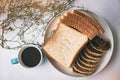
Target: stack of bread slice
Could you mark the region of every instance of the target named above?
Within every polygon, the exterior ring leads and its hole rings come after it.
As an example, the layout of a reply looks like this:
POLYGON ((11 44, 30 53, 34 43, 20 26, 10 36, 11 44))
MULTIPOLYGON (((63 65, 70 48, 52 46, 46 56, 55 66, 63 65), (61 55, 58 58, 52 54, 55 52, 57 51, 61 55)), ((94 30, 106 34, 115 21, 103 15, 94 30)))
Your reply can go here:
POLYGON ((65 24, 79 31, 87 36, 88 36, 88 37, 91 41, 96 35, 103 34, 105 32, 103 28, 99 25, 100 24, 93 19, 91 17, 90 19, 91 15, 89 18, 89 15, 86 15, 82 12, 80 12, 76 10, 72 10, 72 11, 64 13, 60 18, 60 22, 65 24))
POLYGON ((43 49, 47 55, 49 57, 53 59, 64 67, 67 68, 69 68, 71 66, 77 55, 87 43, 88 41, 88 37, 85 35, 70 27, 61 23, 59 23, 57 28, 55 32, 50 38, 43 46, 43 49))
POLYGON ((94 38, 89 42, 87 44, 84 48, 80 53, 76 60, 75 59, 75 64, 74 62, 72 69, 73 67, 73 72, 74 72, 79 75, 82 76, 88 76, 94 73, 94 72, 97 68, 97 67, 105 52, 110 48, 110 44, 109 41, 103 39, 98 36, 97 36, 94 38))
POLYGON ((57 28, 51 37, 46 41, 42 47, 46 55, 55 61, 59 64, 60 64, 65 68, 72 68, 74 73, 79 74, 77 75, 84 76, 91 75, 96 69, 97 64, 99 63, 102 57, 104 52, 107 50, 108 50, 109 44, 106 44, 106 43, 104 40, 98 37, 96 37, 97 35, 102 34, 105 32, 104 30, 95 19, 91 18, 90 16, 85 14, 85 13, 77 11, 78 10, 74 10, 66 12, 59 17, 59 22, 57 26, 57 28), (102 42, 102 41, 105 42, 105 44, 104 45, 98 44, 102 42), (105 46, 108 45, 108 47, 105 46))

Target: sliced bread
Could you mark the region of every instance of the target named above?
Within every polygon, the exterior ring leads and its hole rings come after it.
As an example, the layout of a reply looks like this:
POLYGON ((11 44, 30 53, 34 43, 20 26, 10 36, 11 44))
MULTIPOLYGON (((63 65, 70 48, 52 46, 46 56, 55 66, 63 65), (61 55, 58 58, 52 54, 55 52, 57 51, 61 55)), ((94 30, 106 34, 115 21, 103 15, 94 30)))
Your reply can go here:
POLYGON ((105 52, 111 47, 110 42, 106 40, 101 38, 102 37, 97 36, 95 37, 91 40, 90 44, 94 49, 95 50, 101 52, 105 52))
POLYGON ((92 25, 96 27, 100 34, 103 34, 105 32, 103 28, 101 26, 94 18, 87 14, 84 13, 86 12, 76 10, 72 10, 71 12, 77 14, 83 18, 84 18, 85 21, 91 23, 92 25))
POLYGON ((83 19, 79 17, 79 15, 68 12, 63 15, 65 16, 62 16, 61 20, 60 18, 60 22, 65 24, 77 30, 86 35, 87 35, 90 40, 94 38, 97 34, 97 32, 94 32, 91 28, 91 24, 87 23, 82 20, 83 19))
POLYGON ((63 24, 59 23, 57 28, 55 32, 50 38, 43 46, 43 49, 48 56, 53 59, 64 67, 66 68, 70 67, 79 51, 83 50, 82 49, 88 41, 88 37, 85 35, 70 27, 63 24))
POLYGON ((91 54, 86 51, 84 51, 84 55, 89 59, 90 59, 98 61, 100 60, 102 56, 96 56, 91 54))
POLYGON ((81 57, 79 58, 78 59, 79 63, 83 65, 84 67, 89 68, 95 68, 97 64, 94 64, 90 62, 84 61, 81 57))
POLYGON ((96 35, 100 34, 99 30, 97 29, 95 25, 94 26, 92 22, 94 22, 93 18, 91 17, 88 18, 88 14, 82 11, 81 12, 76 10, 72 10, 71 13, 79 15, 79 16, 84 23, 85 24, 89 27, 89 29, 93 30, 95 34, 98 34, 96 35))
POLYGON ((80 55, 83 60, 87 62, 90 62, 92 64, 97 64, 98 62, 98 60, 91 59, 85 56, 85 53, 84 53, 80 55))
POLYGON ((94 70, 88 71, 89 70, 85 70, 81 68, 76 65, 77 66, 73 66, 73 69, 77 72, 83 74, 91 74, 95 71, 94 70))
POLYGON ((95 68, 87 67, 83 65, 77 60, 74 66, 76 66, 76 65, 82 69, 86 70, 91 71, 95 70, 95 68))
POLYGON ((86 53, 89 55, 97 57, 102 57, 103 55, 103 53, 94 49, 90 44, 87 44, 87 46, 85 48, 86 53))
POLYGON ((78 76, 83 76, 83 77, 91 75, 89 73, 87 74, 80 73, 76 70, 73 68, 72 69, 74 74, 76 74, 78 76))

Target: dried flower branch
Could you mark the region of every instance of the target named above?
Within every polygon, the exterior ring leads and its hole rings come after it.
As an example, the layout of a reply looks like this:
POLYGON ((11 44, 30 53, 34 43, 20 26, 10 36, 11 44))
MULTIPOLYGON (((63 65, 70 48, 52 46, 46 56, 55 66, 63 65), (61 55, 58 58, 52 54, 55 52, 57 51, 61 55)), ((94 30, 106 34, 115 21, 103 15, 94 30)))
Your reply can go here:
POLYGON ((0 0, 0 44, 3 48, 12 49, 20 48, 21 46, 25 44, 34 43, 34 42, 39 35, 41 35, 41 37, 45 29, 47 24, 52 17, 57 14, 64 10, 65 10, 73 6, 72 1, 73 0, 37 0, 39 1, 31 0, 0 0))

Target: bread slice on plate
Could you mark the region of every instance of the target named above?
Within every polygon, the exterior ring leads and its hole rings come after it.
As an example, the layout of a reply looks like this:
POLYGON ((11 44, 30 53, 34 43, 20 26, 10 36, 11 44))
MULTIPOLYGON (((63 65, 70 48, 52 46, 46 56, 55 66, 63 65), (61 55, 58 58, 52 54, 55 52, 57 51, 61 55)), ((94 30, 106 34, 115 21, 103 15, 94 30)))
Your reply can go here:
POLYGON ((86 12, 76 10, 72 10, 71 13, 73 13, 77 14, 83 18, 86 22, 91 23, 95 28, 96 26, 96 28, 100 34, 103 34, 105 31, 104 30, 98 22, 92 17, 85 13, 86 12))
POLYGON ((101 57, 92 55, 86 51, 84 49, 84 55, 89 59, 99 61, 100 60, 102 56, 101 57))
POLYGON ((60 22, 65 24, 69 26, 74 28, 75 29, 88 36, 88 37, 91 41, 96 35, 103 34, 105 32, 103 28, 101 26, 95 19, 85 12, 84 11, 72 10, 73 11, 66 12, 61 16, 59 20, 60 22))
POLYGON ((95 71, 94 70, 88 71, 89 70, 85 70, 79 67, 75 66, 73 66, 73 69, 77 72, 83 74, 91 74, 95 71))
POLYGON ((97 36, 95 37, 91 40, 90 44, 94 49, 95 50, 101 52, 105 52, 111 47, 110 42, 106 40, 101 38, 102 37, 97 36))
POLYGON ((95 68, 87 67, 83 65, 77 60, 76 59, 74 66, 76 66, 84 70, 91 71, 95 70, 95 68))
POLYGON ((85 46, 88 41, 88 37, 87 36, 72 28, 68 26, 61 23, 59 23, 55 32, 42 47, 46 54, 47 55, 51 58, 53 59, 64 67, 67 68, 69 68, 71 66, 79 51, 81 51, 84 46, 85 46))
POLYGON ((72 69, 74 74, 78 76, 83 76, 83 77, 91 75, 88 73, 86 74, 80 73, 73 68, 74 69, 72 69))
POLYGON ((97 50, 93 48, 94 47, 89 44, 87 44, 86 48, 85 46, 85 51, 88 55, 101 58, 103 55, 103 53, 99 51, 97 51, 97 50))
POLYGON ((94 64, 90 62, 85 61, 80 57, 79 56, 78 60, 80 64, 87 68, 95 68, 97 64, 94 64))
MULTIPOLYGON (((97 28, 94 24, 93 26, 94 19, 92 17, 88 17, 88 13, 86 13, 82 11, 81 12, 76 10, 73 10, 70 12, 79 16, 80 19, 81 17, 81 19, 84 23, 84 24, 88 25, 86 26, 90 28, 88 29, 91 29, 94 33, 98 35, 99 33, 100 35, 99 29, 97 29, 97 28)), ((100 25, 100 27, 101 27, 101 26, 100 25)))
POLYGON ((80 76, 88 76, 94 73, 95 72, 95 68, 91 69, 89 67, 89 70, 85 69, 84 70, 81 66, 80 68, 77 64, 75 65, 74 65, 72 69, 74 71, 72 72, 80 76))
POLYGON ((90 40, 94 38, 97 34, 97 31, 96 33, 92 30, 90 26, 92 25, 89 23, 85 23, 82 19, 82 17, 81 19, 79 15, 68 12, 64 14, 63 15, 60 19, 60 22, 65 24, 77 30, 86 35, 87 35, 90 40))
POLYGON ((83 60, 87 62, 90 62, 92 64, 97 64, 98 62, 98 60, 91 59, 85 56, 84 53, 80 55, 83 60))

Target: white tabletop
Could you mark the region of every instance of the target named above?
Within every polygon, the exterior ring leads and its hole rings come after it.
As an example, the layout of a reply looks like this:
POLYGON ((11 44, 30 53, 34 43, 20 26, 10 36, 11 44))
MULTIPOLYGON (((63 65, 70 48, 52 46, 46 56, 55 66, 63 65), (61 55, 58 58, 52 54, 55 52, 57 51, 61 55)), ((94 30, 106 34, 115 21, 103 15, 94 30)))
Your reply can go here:
POLYGON ((115 44, 114 49, 113 55, 109 63, 105 68, 105 69, 100 72, 97 74, 93 76, 87 77, 74 77, 68 76, 56 70, 50 63, 46 58, 46 60, 44 64, 37 68, 33 69, 29 69, 23 68, 20 64, 12 65, 11 66, 10 60, 13 58, 17 57, 17 55, 18 51, 12 50, 8 50, 0 48, 0 80, 49 80, 66 80, 64 79, 71 80, 120 80, 120 63, 119 65, 120 57, 120 49, 119 51, 120 45, 120 41, 119 43, 120 37, 120 32, 119 34, 120 26, 120 0, 76 0, 75 3, 76 6, 81 6, 81 5, 97 14, 102 16, 109 24, 113 33, 114 37, 115 44))

